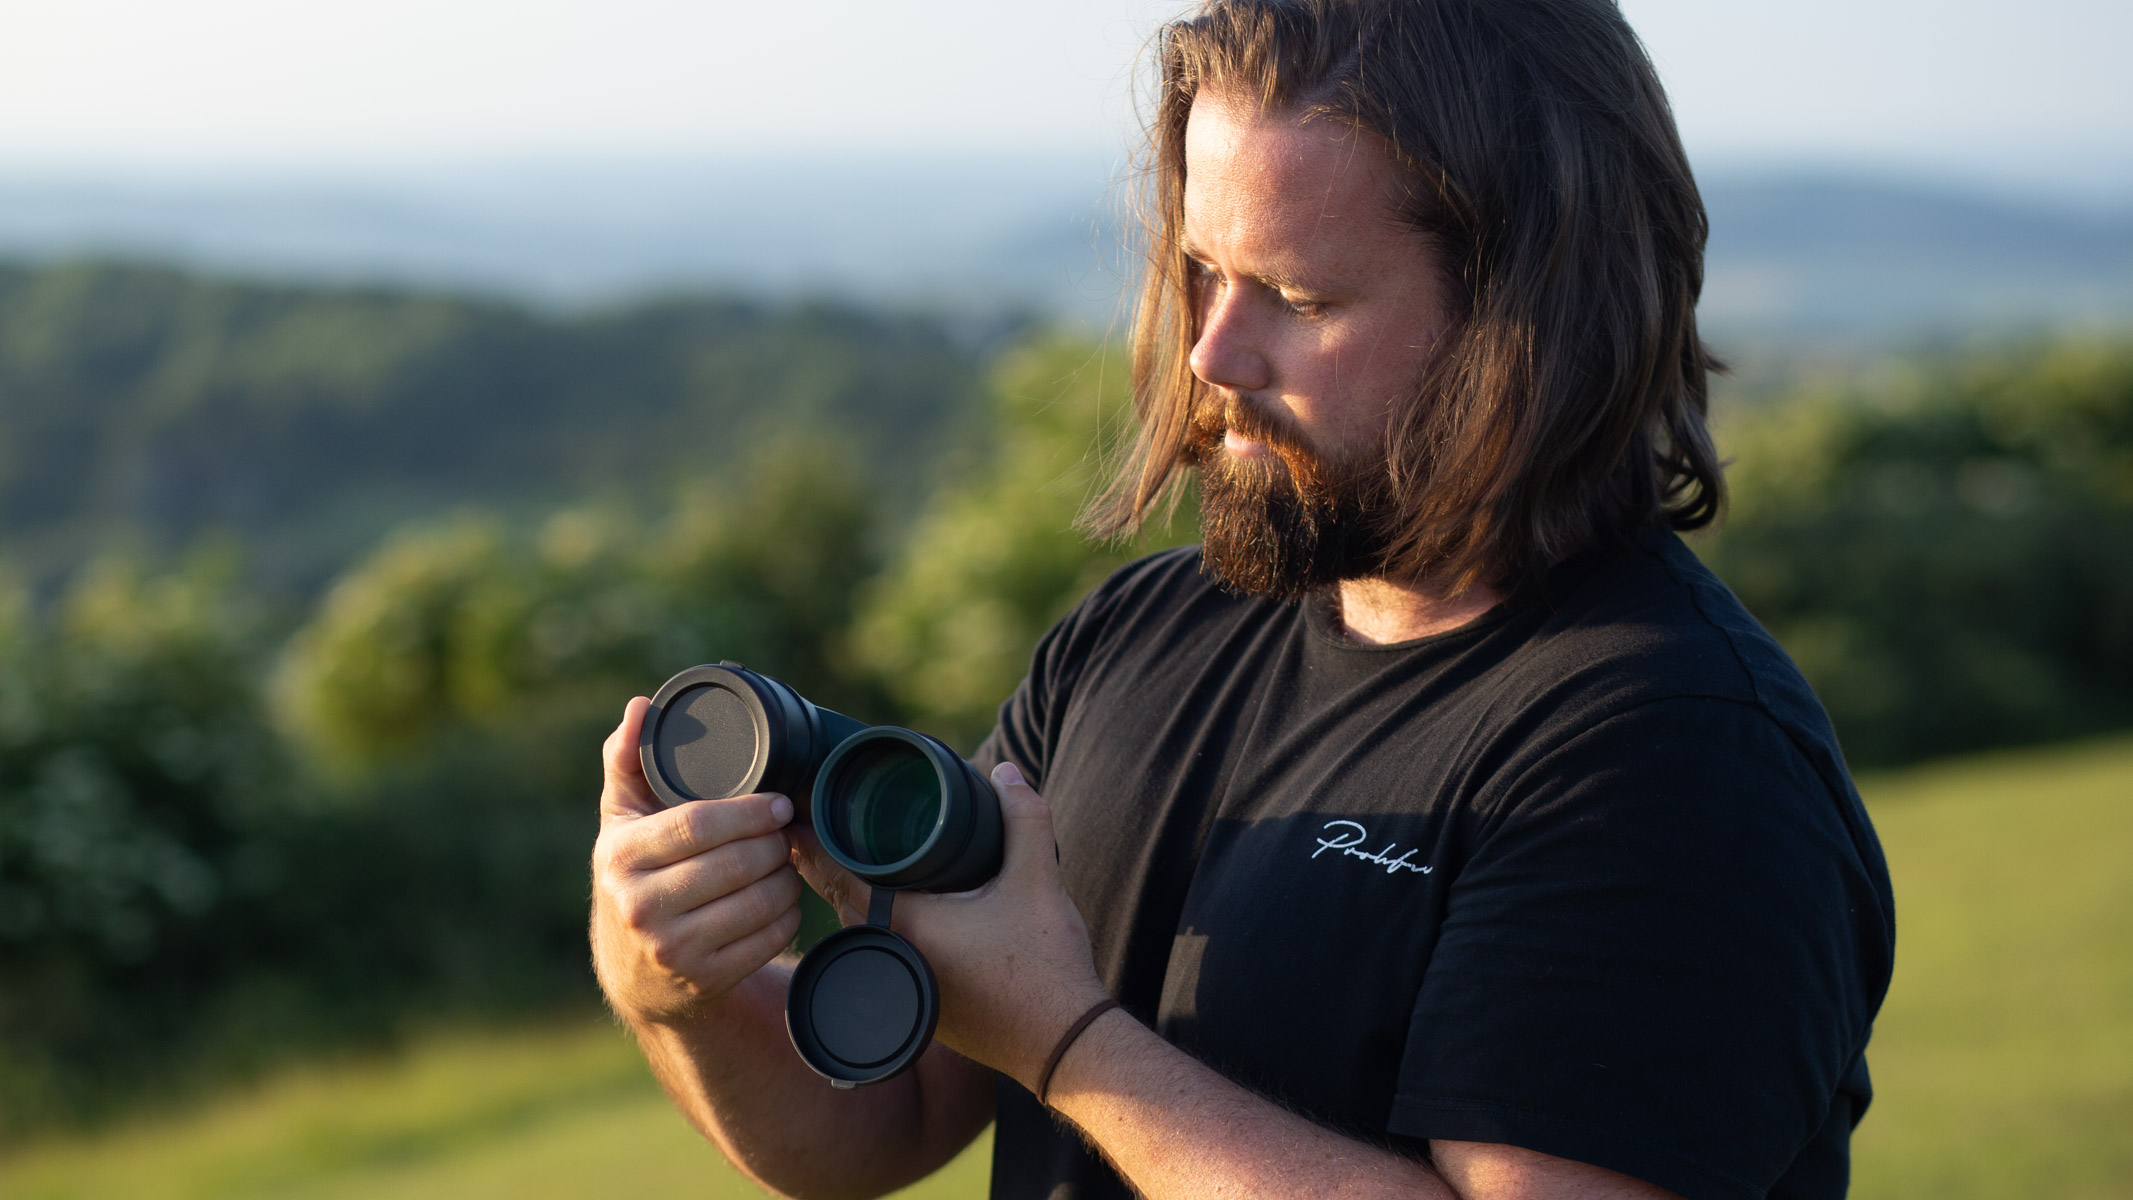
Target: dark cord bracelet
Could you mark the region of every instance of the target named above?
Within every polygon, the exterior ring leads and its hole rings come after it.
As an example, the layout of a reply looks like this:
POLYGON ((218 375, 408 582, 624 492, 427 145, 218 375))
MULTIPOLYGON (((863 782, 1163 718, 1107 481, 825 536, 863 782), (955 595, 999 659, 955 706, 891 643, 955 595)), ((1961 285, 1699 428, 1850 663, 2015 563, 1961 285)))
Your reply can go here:
POLYGON ((1110 1010, 1122 1007, 1117 1000, 1107 997, 1083 1013, 1067 1030, 1052 1050, 1038 1078, 1034 1094, 1040 1106, 1046 1104, 1048 1090, 1053 1074, 1069 1048, 1094 1021, 1110 1010))

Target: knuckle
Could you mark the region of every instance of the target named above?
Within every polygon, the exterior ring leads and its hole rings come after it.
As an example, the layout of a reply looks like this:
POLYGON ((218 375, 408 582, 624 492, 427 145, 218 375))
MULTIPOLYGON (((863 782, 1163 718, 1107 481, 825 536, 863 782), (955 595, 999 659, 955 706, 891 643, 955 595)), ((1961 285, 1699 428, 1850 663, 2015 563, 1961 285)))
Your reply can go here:
POLYGON ((788 901, 782 902, 775 880, 765 879, 752 885, 739 894, 743 902, 742 911, 749 927, 758 928, 769 923, 778 916, 788 901))
POLYGON ((765 875, 788 863, 790 858, 790 845, 782 833, 772 833, 753 840, 750 849, 750 862, 757 876, 765 875))
POLYGON ((751 887, 734 893, 734 916, 738 927, 752 930, 767 922, 774 914, 769 899, 760 887, 751 887))
POLYGON ((705 805, 700 801, 690 803, 674 811, 679 812, 670 833, 678 845, 687 846, 701 845, 705 838, 705 805))
POLYGON ((697 848, 704 848, 719 845, 726 839, 721 838, 722 814, 715 802, 699 801, 689 806, 684 824, 684 831, 690 846, 697 848))
POLYGON ((660 909, 656 899, 640 893, 623 897, 617 906, 618 914, 626 927, 640 934, 649 934, 659 922, 660 909))
POLYGON ((621 884, 615 871, 596 865, 593 875, 593 898, 596 906, 607 911, 619 911, 621 900, 626 896, 626 890, 621 884))
POLYGON ((797 904, 804 886, 797 872, 788 866, 774 873, 770 878, 777 894, 786 905, 797 904))
POLYGON ((641 834, 632 826, 624 825, 603 832, 595 841, 593 853, 594 868, 601 873, 609 887, 620 889, 621 877, 634 870, 641 855, 641 834))
POLYGON ((665 939, 658 939, 647 946, 646 954, 651 963, 660 970, 672 975, 683 975, 682 954, 680 948, 674 943, 665 939))

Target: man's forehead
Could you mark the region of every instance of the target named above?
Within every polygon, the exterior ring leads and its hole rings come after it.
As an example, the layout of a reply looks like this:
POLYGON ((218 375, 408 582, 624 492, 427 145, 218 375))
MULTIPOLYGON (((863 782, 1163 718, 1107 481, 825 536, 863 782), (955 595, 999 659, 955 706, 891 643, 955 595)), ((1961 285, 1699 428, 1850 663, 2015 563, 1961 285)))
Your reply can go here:
POLYGON ((1185 138, 1186 237, 1191 240, 1196 217, 1233 216, 1243 209, 1289 221, 1352 223, 1369 217, 1394 223, 1395 168, 1389 153, 1376 136, 1335 120, 1300 121, 1286 114, 1263 114, 1254 101, 1202 92, 1194 101, 1185 138))
POLYGON ((1332 119, 1302 120, 1288 113, 1264 113, 1254 101, 1203 91, 1195 98, 1187 124, 1185 147, 1188 175, 1239 174, 1258 181, 1277 182, 1301 175, 1323 179, 1335 173, 1373 172, 1382 168, 1383 149, 1375 144, 1376 139, 1352 125, 1332 119))

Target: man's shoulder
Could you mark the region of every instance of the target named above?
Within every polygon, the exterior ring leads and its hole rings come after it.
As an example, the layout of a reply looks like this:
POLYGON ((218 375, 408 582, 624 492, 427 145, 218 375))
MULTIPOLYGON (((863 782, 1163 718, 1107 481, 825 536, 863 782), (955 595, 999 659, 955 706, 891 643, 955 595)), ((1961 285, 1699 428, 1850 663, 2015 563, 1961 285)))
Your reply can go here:
POLYGON ((1114 570, 1090 593, 1090 599, 1133 597, 1142 598, 1180 591, 1196 592, 1213 586, 1200 570, 1201 548, 1197 543, 1157 551, 1125 563, 1114 570))
POLYGON ((1527 670, 1547 684, 1550 702, 1586 711, 1594 720, 1648 704, 1686 699, 1735 704, 1759 710, 1797 743, 1824 748, 1835 757, 1835 734, 1808 683, 1780 646, 1729 590, 1674 533, 1662 530, 1579 575, 1573 584, 1543 602, 1549 606, 1522 652, 1527 670))
POLYGON ((1062 623, 1084 633, 1107 631, 1116 637, 1144 634, 1178 616, 1188 614, 1200 621, 1217 613, 1248 608, 1253 601, 1222 589, 1201 570, 1201 546, 1194 544, 1154 552, 1119 566, 1080 600, 1062 623))

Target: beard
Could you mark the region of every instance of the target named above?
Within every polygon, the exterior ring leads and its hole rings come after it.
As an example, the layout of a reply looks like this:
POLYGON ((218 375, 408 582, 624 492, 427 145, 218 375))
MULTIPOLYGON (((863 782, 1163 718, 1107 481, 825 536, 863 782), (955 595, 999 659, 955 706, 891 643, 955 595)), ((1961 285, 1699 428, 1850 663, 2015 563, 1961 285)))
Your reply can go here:
POLYGON ((1323 591, 1341 580, 1371 577, 1381 572, 1389 545, 1390 483, 1383 455, 1366 462, 1337 462, 1318 457, 1284 413, 1267 413, 1245 398, 1206 394, 1195 404, 1184 454, 1199 473, 1203 570, 1225 588, 1244 594, 1286 599, 1323 591), (1230 429, 1270 447, 1271 456, 1241 461, 1224 450, 1224 435, 1230 429))

